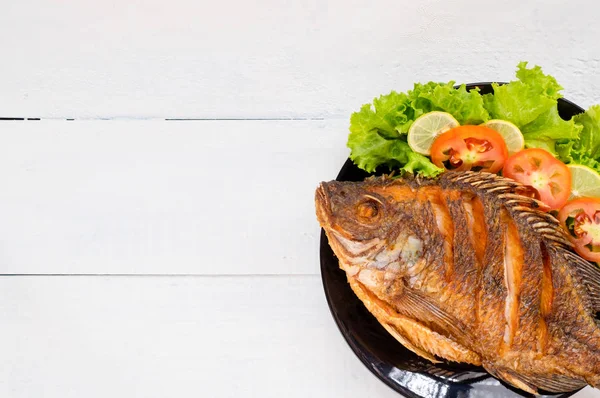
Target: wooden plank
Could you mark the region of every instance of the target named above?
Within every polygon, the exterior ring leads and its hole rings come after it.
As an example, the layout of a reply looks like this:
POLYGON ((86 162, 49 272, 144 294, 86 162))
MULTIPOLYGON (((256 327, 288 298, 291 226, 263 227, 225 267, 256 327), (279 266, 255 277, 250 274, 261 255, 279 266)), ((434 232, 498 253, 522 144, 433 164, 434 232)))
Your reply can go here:
POLYGON ((519 59, 541 64, 565 86, 567 97, 585 106, 600 102, 600 58, 588 49, 596 48, 596 38, 600 36, 600 25, 596 24, 597 3, 583 0, 564 2, 506 0, 494 4, 493 16, 486 2, 475 0, 401 2, 389 0, 372 3, 342 0, 323 2, 311 0, 288 2, 261 0, 253 2, 192 0, 150 1, 141 2, 24 0, 4 5, 0 17, 0 45, 5 51, 0 67, 0 117, 81 118, 116 117, 199 118, 347 117, 349 113, 383 92, 409 89, 414 81, 449 80, 464 82, 511 79, 519 59))
POLYGON ((318 277, 207 278, 189 277, 5 277, 0 279, 0 350, 0 395, 4 397, 132 397, 291 397, 398 397, 390 389, 371 375, 350 350, 337 330, 328 311, 318 277))
MULTIPOLYGON (((398 397, 392 391, 368 372, 350 350, 337 330, 325 304, 319 277, 0 277, 0 333, 0 395, 13 398, 30 397, 92 398, 113 396, 153 398, 170 396, 235 397, 377 397, 398 397)), ((588 389, 577 398, 600 397, 600 391, 588 389)))
POLYGON ((3 190, 0 212, 0 274, 315 274, 318 270, 318 226, 314 213, 314 190, 320 181, 334 178, 348 155, 346 147, 347 121, 79 121, 3 122, 0 134, 0 180, 3 190))

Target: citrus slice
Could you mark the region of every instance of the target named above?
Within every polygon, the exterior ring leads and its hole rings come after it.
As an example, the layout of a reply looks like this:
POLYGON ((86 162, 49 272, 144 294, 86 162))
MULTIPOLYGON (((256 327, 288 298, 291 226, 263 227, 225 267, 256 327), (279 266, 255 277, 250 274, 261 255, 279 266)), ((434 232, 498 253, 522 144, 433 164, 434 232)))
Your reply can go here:
POLYGON ((504 138, 509 154, 510 155, 519 151, 524 148, 524 139, 523 135, 518 127, 512 123, 504 120, 493 119, 481 124, 486 127, 487 127, 496 131, 504 138))
POLYGON ((591 197, 600 198, 600 175, 595 171, 587 166, 579 165, 567 165, 571 173, 572 178, 571 195, 569 200, 582 197, 591 197))
POLYGON ((414 121, 409 130, 407 138, 408 144, 413 151, 425 155, 430 155, 430 151, 433 141, 442 133, 460 125, 456 119, 449 113, 438 111, 432 111, 420 116, 414 121))

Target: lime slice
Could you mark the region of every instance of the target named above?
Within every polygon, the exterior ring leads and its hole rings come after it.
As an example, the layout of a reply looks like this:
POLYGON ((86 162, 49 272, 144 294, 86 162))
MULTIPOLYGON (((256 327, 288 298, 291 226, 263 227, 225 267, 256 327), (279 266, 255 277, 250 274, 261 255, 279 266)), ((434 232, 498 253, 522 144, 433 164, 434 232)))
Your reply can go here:
POLYGON ((523 135, 517 126, 510 122, 504 120, 492 119, 482 125, 498 132, 504 139, 508 149, 509 155, 518 152, 524 148, 524 139, 523 135))
POLYGON ((430 149, 434 140, 441 134, 459 125, 458 121, 449 113, 438 111, 433 111, 420 116, 412 124, 408 132, 407 141, 412 150, 423 155, 430 155, 430 149))
POLYGON ((600 175, 595 171, 587 166, 579 165, 567 165, 571 173, 572 178, 571 195, 569 200, 582 197, 593 197, 600 198, 600 175))

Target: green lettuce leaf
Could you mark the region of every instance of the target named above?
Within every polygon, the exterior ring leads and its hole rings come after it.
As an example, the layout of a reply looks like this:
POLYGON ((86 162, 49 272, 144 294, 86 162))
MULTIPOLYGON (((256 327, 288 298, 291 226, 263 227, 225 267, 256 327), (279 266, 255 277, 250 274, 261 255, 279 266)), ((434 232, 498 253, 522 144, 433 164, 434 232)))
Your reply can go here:
MULTIPOLYGON (((535 147, 545 149, 556 155, 560 154, 556 147, 556 143, 576 139, 583 127, 573 119, 567 121, 562 119, 558 113, 557 100, 562 97, 560 92, 562 88, 554 77, 544 74, 538 65, 528 69, 526 61, 518 64, 516 75, 518 79, 505 85, 493 84, 494 93, 484 95, 484 103, 492 118, 511 121, 520 128, 524 136, 526 147, 535 147)), ((565 148, 561 147, 561 153, 565 154, 565 148)))
POLYGON ((556 101, 550 98, 542 96, 535 90, 521 82, 517 81, 504 85, 492 84, 494 90, 494 94, 486 94, 484 97, 484 104, 493 119, 500 119, 510 121, 520 128, 534 121, 541 115, 556 106, 556 101))
POLYGON ((460 124, 479 124, 489 120, 489 115, 487 111, 484 107, 483 99, 478 89, 467 91, 466 86, 462 84, 457 90, 452 86, 456 83, 452 81, 446 84, 432 84, 422 85, 416 84, 413 90, 409 94, 413 107, 422 110, 424 113, 432 111, 443 111, 452 114, 460 124))
MULTIPOLYGON (((422 174, 429 177, 439 174, 442 170, 438 168, 426 157, 412 151, 406 142, 405 137, 401 138, 392 126, 396 127, 398 122, 402 123, 404 119, 398 116, 400 112, 396 112, 396 118, 387 118, 379 113, 382 108, 374 108, 369 105, 365 105, 357 112, 351 116, 350 132, 347 145, 351 150, 350 157, 358 167, 372 173, 377 167, 385 166, 410 172, 422 174)), ((393 97, 397 99, 402 99, 394 93, 391 98, 381 98, 373 103, 380 105, 385 104, 390 109, 398 109, 391 106, 393 97)))
POLYGON ((445 169, 439 168, 432 163, 427 157, 420 154, 416 153, 410 149, 407 143, 405 149, 409 149, 406 153, 408 160, 401 169, 401 171, 411 173, 417 173, 423 175, 427 177, 433 177, 439 175, 445 169))
POLYGON ((554 154, 561 160, 565 163, 570 163, 572 160, 572 156, 571 154, 573 150, 573 145, 575 144, 575 140, 560 140, 555 143, 554 147, 554 151, 549 151, 554 154))
POLYGON ((518 80, 505 85, 493 84, 494 93, 484 95, 484 104, 492 118, 510 121, 521 128, 533 122, 539 117, 557 107, 557 99, 561 97, 560 91, 562 88, 553 77, 543 74, 539 65, 528 70, 526 61, 518 64, 517 75, 518 80))
POLYGON ((545 150, 551 153, 557 157, 558 153, 555 147, 555 141, 529 139, 531 140, 525 140, 525 148, 540 148, 545 150))
POLYGON ((378 166, 383 165, 391 166, 403 161, 408 162, 407 157, 402 158, 397 155, 402 153, 402 149, 400 145, 401 140, 397 139, 386 139, 375 129, 363 128, 367 126, 353 124, 351 127, 351 132, 349 136, 347 145, 351 150, 350 157, 358 167, 368 172, 373 172, 378 166), (395 154, 401 159, 393 159, 391 154, 395 154))
POLYGON ((489 115, 484 106, 482 97, 477 90, 467 91, 464 85, 457 89, 453 88, 454 82, 442 83, 430 82, 426 84, 415 84, 414 88, 407 93, 392 92, 374 99, 372 104, 364 104, 359 111, 352 114, 350 121, 350 132, 347 145, 351 150, 350 157, 359 168, 372 172, 379 166, 386 166, 408 172, 417 173, 430 177, 439 174, 442 170, 434 165, 428 158, 412 151, 406 142, 406 135, 414 120, 425 113, 436 110, 449 112, 461 123, 479 124, 489 119, 489 115))
POLYGON ((410 118, 407 114, 410 106, 410 102, 406 94, 392 91, 390 94, 374 99, 373 104, 366 104, 362 106, 359 112, 355 112, 351 117, 351 130, 362 131, 377 130, 383 135, 389 138, 397 138, 399 135, 395 128, 408 122, 410 118))
POLYGON ((560 91, 564 88, 558 84, 555 78, 549 75, 545 75, 542 71, 541 67, 535 65, 532 69, 527 69, 527 62, 520 62, 517 67, 516 76, 522 83, 536 90, 548 98, 556 100, 563 97, 560 91))
POLYGON ((600 105, 596 105, 591 107, 585 112, 574 117, 573 120, 580 131, 577 137, 567 140, 557 141, 555 148, 559 159, 566 163, 586 165, 600 173, 600 105))
POLYGON ((574 145, 574 149, 582 156, 592 159, 596 159, 600 158, 600 105, 594 105, 585 112, 574 117, 575 122, 579 123, 582 128, 579 138, 574 145))
POLYGON ((358 167, 369 172, 374 172, 377 167, 383 166, 387 166, 391 169, 397 169, 408 172, 421 174, 428 177, 432 177, 444 171, 437 167, 426 157, 412 151, 406 141, 402 139, 385 138, 375 130, 365 130, 355 126, 349 135, 348 146, 352 149, 350 157, 358 167))
POLYGON ((579 164, 590 167, 591 168, 595 170, 596 172, 600 173, 600 163, 597 159, 593 159, 584 155, 574 152, 576 153, 572 153, 572 159, 571 163, 575 164, 579 164))
POLYGON ((556 150, 555 146, 558 141, 562 142, 577 139, 583 127, 581 124, 576 123, 574 119, 567 121, 563 119, 559 116, 557 108, 553 107, 535 120, 521 128, 525 141, 526 147, 536 147, 545 149, 556 155, 558 154, 556 150))

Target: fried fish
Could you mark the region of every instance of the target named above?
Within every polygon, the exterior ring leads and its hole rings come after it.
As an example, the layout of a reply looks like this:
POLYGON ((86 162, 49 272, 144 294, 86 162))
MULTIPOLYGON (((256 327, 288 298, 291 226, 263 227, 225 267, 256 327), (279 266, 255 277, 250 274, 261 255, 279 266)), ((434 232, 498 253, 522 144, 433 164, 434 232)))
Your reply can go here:
POLYGON ((316 192, 317 217, 326 234, 353 291, 386 330, 408 349, 433 362, 446 360, 482 366, 491 374, 522 390, 533 393, 542 390, 553 392, 573 391, 588 384, 600 388, 600 331, 597 313, 600 309, 600 269, 573 253, 567 237, 554 217, 540 210, 541 203, 528 195, 527 188, 514 181, 492 174, 477 172, 448 172, 435 179, 373 177, 361 182, 322 182, 316 192))

